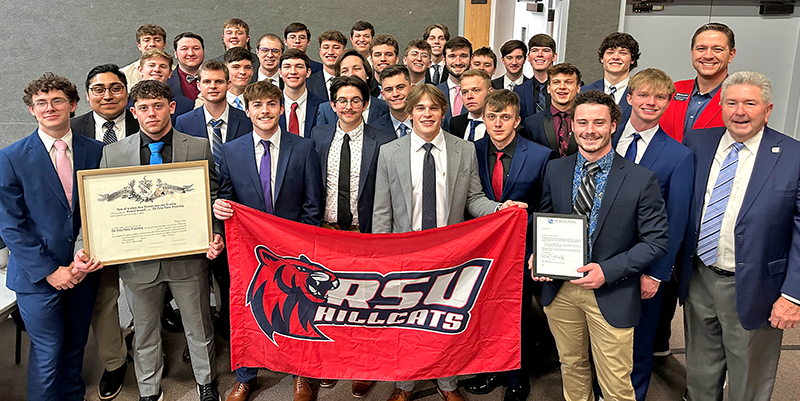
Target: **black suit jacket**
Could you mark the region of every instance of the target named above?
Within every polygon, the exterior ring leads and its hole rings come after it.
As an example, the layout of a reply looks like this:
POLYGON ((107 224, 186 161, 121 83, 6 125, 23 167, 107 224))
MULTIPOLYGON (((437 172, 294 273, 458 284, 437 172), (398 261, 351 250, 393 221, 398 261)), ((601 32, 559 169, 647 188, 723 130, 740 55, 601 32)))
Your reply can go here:
POLYGON ((449 124, 449 130, 448 132, 462 139, 466 139, 465 134, 469 125, 469 112, 462 114, 451 118, 449 124))
MULTIPOLYGON (((95 126, 96 122, 94 118, 93 111, 88 112, 88 113, 72 118, 70 124, 73 134, 77 134, 94 139, 95 139, 95 126)), ((125 114, 125 127, 126 137, 134 134, 139 131, 139 125, 137 120, 133 116, 131 112, 126 107, 125 114)))
MULTIPOLYGON (((505 75, 496 78, 491 81, 492 87, 495 90, 505 89, 503 85, 504 83, 504 79, 505 75)), ((523 83, 527 82, 527 81, 531 79, 523 75, 523 83)))
MULTIPOLYGON (((543 112, 532 115, 524 119, 523 123, 524 131, 521 131, 521 135, 527 139, 552 149, 558 158, 558 145, 555 127, 553 121, 553 117, 548 106, 543 112)), ((571 155, 577 152, 578 148, 573 135, 570 132, 570 141, 567 150, 567 156, 571 155)))
POLYGON ((425 83, 429 83, 434 85, 438 85, 444 82, 446 82, 449 77, 449 72, 446 67, 447 66, 442 66, 442 70, 440 73, 440 79, 438 82, 434 82, 432 79, 430 72, 430 68, 429 67, 426 71, 425 83))

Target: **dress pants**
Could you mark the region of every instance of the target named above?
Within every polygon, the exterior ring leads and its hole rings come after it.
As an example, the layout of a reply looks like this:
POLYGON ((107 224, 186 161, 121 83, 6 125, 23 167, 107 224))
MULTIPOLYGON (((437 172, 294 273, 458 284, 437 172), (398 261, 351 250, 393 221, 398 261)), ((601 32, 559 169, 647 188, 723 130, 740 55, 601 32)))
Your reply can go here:
POLYGON ((589 356, 589 346, 591 345, 598 378, 605 400, 610 401, 615 400, 635 401, 635 397, 630 378, 633 364, 633 340, 634 328, 617 328, 610 325, 603 316, 597 304, 594 291, 581 288, 569 282, 564 282, 554 300, 544 308, 555 339, 562 365, 563 394, 566 401, 594 401, 591 366, 589 356))
MULTIPOLYGON (((442 391, 447 391, 449 392, 454 391, 457 387, 457 376, 453 376, 449 377, 441 378, 436 379, 437 385, 442 391)), ((396 387, 404 391, 413 391, 416 381, 400 381, 396 382, 396 387)))
POLYGON ((703 265, 697 257, 695 262, 684 309, 685 315, 687 383, 688 396, 690 401, 722 400, 726 371, 728 375, 728 401, 770 401, 777 370, 783 331, 767 325, 755 330, 746 330, 741 326, 736 308, 735 276, 721 276, 703 265))
POLYGON ((83 363, 85 346, 87 342, 92 310, 98 286, 99 273, 91 273, 86 276, 83 281, 71 289, 36 293, 17 292, 17 304, 30 339, 30 347, 27 374, 27 399, 41 401, 81 401, 85 395, 85 386, 81 375, 83 363))
POLYGON ((163 367, 163 360, 161 330, 161 319, 165 289, 169 287, 180 310, 195 379, 198 384, 210 384, 216 377, 214 334, 210 310, 210 293, 207 269, 185 279, 173 280, 166 277, 163 266, 156 280, 150 283, 132 283, 122 280, 130 301, 136 330, 134 336, 134 364, 140 396, 156 395, 159 391, 163 367))
POLYGON ((644 401, 646 397, 650 381, 653 368, 653 355, 656 332, 658 330, 661 311, 661 303, 665 288, 659 284, 659 289, 653 297, 641 300, 641 315, 639 323, 634 329, 633 370, 631 375, 631 379, 635 392, 637 401, 644 401))
POLYGON ((121 367, 126 363, 127 351, 119 321, 118 300, 120 294, 119 287, 119 274, 116 266, 107 266, 98 272, 99 276, 99 286, 92 316, 91 326, 98 343, 98 356, 105 370, 112 371, 121 367))

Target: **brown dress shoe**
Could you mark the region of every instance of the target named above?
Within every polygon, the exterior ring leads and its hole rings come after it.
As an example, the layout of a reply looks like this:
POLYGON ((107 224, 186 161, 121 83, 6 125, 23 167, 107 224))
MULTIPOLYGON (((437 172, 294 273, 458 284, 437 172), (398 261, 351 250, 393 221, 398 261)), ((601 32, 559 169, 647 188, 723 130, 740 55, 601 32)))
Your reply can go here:
POLYGON ((338 380, 328 379, 320 379, 319 381, 320 383, 320 387, 325 388, 330 388, 334 387, 338 380))
POLYGON ((412 397, 413 393, 412 391, 405 391, 398 388, 396 388, 391 396, 387 401, 410 401, 412 397))
POLYGON ((453 391, 444 391, 440 389, 437 386, 437 389, 441 396, 443 397, 444 401, 465 401, 464 397, 461 395, 458 389, 456 389, 453 391))
POLYGON ((352 395, 356 398, 362 398, 366 396, 373 387, 375 383, 374 381, 354 380, 352 384, 352 395))
POLYGON ((315 401, 317 397, 317 393, 313 385, 309 379, 297 376, 294 380, 294 401, 315 401))
POLYGON ((245 401, 248 397, 252 387, 254 383, 254 381, 251 383, 243 383, 237 382, 232 390, 228 396, 226 400, 229 401, 245 401))

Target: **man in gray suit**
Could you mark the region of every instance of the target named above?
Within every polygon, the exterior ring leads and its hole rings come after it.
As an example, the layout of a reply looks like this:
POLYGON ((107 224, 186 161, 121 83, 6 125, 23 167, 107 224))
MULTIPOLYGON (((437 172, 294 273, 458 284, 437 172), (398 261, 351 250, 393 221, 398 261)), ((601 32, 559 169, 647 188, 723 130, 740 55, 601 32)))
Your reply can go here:
MULTIPOLYGON (((160 383, 163 366, 160 319, 165 289, 169 287, 180 310, 195 377, 201 401, 219 401, 219 395, 216 386, 215 351, 211 318, 208 273, 209 260, 217 257, 224 247, 222 225, 215 219, 213 239, 206 255, 195 255, 123 264, 118 267, 133 314, 135 327, 134 363, 141 401, 154 401, 163 399, 160 383)), ((207 139, 193 137, 173 130, 170 117, 175 108, 171 89, 164 83, 152 79, 141 82, 132 89, 130 95, 134 106, 132 111, 141 126, 139 132, 104 148, 99 168, 107 168, 205 160, 213 167, 214 159, 207 139)), ((217 176, 215 168, 209 168, 209 179, 212 202, 217 190, 217 176)))
MULTIPOLYGON (((373 216, 373 233, 399 233, 434 228, 463 222, 466 209, 472 216, 483 216, 504 208, 515 205, 526 208, 527 204, 509 200, 502 204, 488 199, 483 192, 478 172, 477 160, 473 144, 451 135, 447 135, 441 128, 442 119, 447 107, 447 101, 441 91, 431 84, 417 84, 406 99, 406 110, 412 121, 413 133, 400 138, 381 146, 378 159, 373 216)), ((437 378, 438 389, 445 401, 465 401, 457 388, 457 377, 437 378)), ((397 382, 397 387, 389 401, 409 401, 412 397, 415 381, 397 382)))

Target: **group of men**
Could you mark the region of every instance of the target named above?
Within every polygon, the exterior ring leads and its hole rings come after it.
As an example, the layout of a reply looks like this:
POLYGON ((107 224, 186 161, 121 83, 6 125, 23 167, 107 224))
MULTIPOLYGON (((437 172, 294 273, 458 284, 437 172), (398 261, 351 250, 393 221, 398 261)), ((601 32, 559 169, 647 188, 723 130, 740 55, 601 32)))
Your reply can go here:
MULTIPOLYGON (((558 281, 524 270, 523 308, 530 308, 532 291, 544 308, 560 362, 566 400, 594 400, 598 392, 607 400, 644 400, 655 355, 669 354, 669 327, 678 297, 685 305, 688 399, 721 399, 727 373, 730 400, 768 400, 774 383, 783 329, 795 327, 800 319, 800 229, 800 143, 765 126, 772 108, 770 80, 756 72, 727 73, 736 51, 733 32, 722 23, 703 24, 692 37, 691 52, 697 78, 674 83, 664 72, 650 67, 632 75, 640 55, 638 42, 628 33, 611 33, 597 50, 605 78, 584 86, 577 66, 557 61, 555 40, 547 34, 534 35, 527 44, 513 39, 499 49, 506 73, 492 80, 498 59, 491 48, 475 49, 465 37, 451 37, 446 25, 432 24, 400 53, 399 43, 364 20, 353 24, 349 39, 337 30, 318 35, 320 64, 305 54, 312 34, 303 23, 289 23, 282 36, 263 34, 252 54, 248 24, 234 17, 223 25, 224 54, 216 59, 205 59, 203 38, 188 31, 172 40, 178 66, 165 50, 167 32, 155 25, 144 25, 135 33, 141 59, 123 68, 108 63, 91 69, 84 84, 91 111, 71 120, 79 100, 77 86, 50 72, 26 86, 24 101, 40 126, 32 135, 0 151, 0 236, 11 251, 7 276, 32 342, 27 372, 29 400, 83 399, 85 391, 80 372, 90 324, 94 331, 104 372, 97 392, 103 401, 117 396, 125 376, 127 351, 119 325, 117 300, 121 278, 134 319, 133 361, 141 401, 162 400, 163 351, 160 330, 167 288, 177 304, 200 400, 217 400, 214 332, 227 336, 229 274, 222 226, 234 213, 229 200, 300 223, 363 233, 398 233, 442 227, 516 205, 528 211, 583 215, 588 223, 589 264, 575 268, 584 278, 558 281), (206 254, 106 266, 83 252, 76 170, 207 160, 213 207, 213 239, 206 254), (212 273, 222 293, 220 319, 212 325, 208 276, 212 273), (522 74, 526 57, 535 72, 531 79, 522 74)), ((528 371, 483 373, 463 383, 468 393, 483 394, 505 385, 505 401, 526 400, 530 389, 528 371)), ((319 388, 336 386, 337 371, 327 378, 294 378, 294 401, 315 401, 319 388)), ((257 367, 239 367, 228 401, 246 400, 256 383, 257 367)), ((463 401, 455 376, 437 379, 437 388, 446 401, 463 401)), ((410 401, 415 382, 398 382, 389 401, 410 401)), ((353 381, 352 395, 365 398, 375 382, 353 381)))

